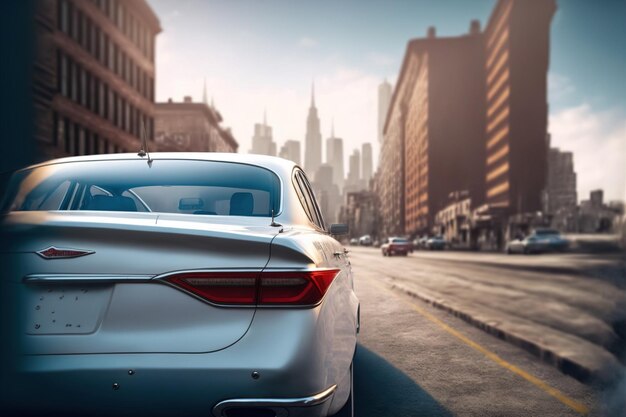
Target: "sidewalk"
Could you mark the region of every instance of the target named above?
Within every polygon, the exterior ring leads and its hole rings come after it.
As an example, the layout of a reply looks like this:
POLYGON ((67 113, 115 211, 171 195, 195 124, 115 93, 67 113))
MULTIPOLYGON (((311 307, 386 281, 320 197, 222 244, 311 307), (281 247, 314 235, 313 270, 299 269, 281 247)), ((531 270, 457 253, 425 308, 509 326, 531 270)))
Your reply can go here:
POLYGON ((513 315, 484 306, 473 305, 448 297, 442 297, 432 292, 406 282, 401 283, 393 281, 389 285, 394 289, 403 292, 448 312, 501 339, 520 347, 556 367, 564 373, 586 383, 593 382, 604 384, 610 383, 618 377, 623 366, 616 357, 603 347, 571 334, 513 315))
POLYGON ((418 251, 405 258, 380 258, 378 252, 356 249, 352 255, 355 263, 362 262, 379 274, 381 279, 394 289, 410 295, 448 312, 498 337, 524 349, 582 382, 610 383, 625 368, 618 358, 626 359, 626 280, 622 258, 617 255, 602 255, 562 254, 531 256, 510 256, 499 254, 418 251))

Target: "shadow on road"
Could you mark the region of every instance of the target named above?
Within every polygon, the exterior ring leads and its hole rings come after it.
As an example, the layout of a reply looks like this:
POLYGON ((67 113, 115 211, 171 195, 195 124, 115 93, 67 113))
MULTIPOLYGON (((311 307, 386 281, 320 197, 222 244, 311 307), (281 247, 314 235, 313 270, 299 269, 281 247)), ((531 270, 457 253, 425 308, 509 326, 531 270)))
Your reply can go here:
POLYGON ((392 417, 453 416, 450 412, 442 406, 424 390, 400 370, 396 368, 380 356, 359 344, 354 361, 355 417, 392 417))

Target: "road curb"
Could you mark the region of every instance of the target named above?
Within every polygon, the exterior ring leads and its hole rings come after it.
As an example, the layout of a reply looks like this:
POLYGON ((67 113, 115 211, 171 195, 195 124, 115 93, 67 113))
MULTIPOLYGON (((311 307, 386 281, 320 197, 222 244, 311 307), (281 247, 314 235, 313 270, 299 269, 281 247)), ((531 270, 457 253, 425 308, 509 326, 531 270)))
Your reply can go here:
POLYGON ((588 384, 593 382, 602 383, 610 383, 613 377, 605 374, 599 374, 586 366, 560 354, 560 353, 540 345, 534 341, 512 333, 498 326, 477 318, 475 316, 445 302, 434 298, 428 295, 420 293, 396 283, 391 283, 391 288, 398 291, 425 302, 437 308, 447 312, 500 339, 508 342, 523 349, 539 358, 544 362, 552 365, 565 374, 573 377, 581 382, 588 384))

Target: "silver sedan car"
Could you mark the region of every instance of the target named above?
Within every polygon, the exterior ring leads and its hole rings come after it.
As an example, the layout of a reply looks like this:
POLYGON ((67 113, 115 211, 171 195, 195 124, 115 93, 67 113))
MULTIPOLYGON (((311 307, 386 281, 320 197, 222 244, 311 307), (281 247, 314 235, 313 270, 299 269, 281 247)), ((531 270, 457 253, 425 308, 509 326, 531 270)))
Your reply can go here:
POLYGON ((325 225, 307 177, 297 165, 282 159, 255 155, 162 153, 142 157, 132 154, 106 155, 60 159, 20 170, 10 180, 2 204, 0 247, 2 327, 3 356, 1 402, 5 416, 24 412, 51 415, 171 415, 229 417, 246 416, 307 416, 352 415, 352 364, 359 327, 359 302, 353 290, 353 278, 345 249, 332 235, 347 233, 345 225, 325 225))

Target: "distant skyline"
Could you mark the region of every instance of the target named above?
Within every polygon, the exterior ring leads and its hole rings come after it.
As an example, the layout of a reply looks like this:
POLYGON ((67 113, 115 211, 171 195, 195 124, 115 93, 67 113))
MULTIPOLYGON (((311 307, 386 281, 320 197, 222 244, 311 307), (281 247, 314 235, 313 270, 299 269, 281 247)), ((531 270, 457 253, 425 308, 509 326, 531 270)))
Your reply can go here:
MULTIPOLYGON (((253 127, 267 109, 268 123, 274 127, 274 139, 280 148, 288 138, 304 142, 311 81, 316 83, 316 103, 319 113, 323 143, 330 136, 331 122, 334 118, 336 136, 344 138, 345 160, 366 141, 372 143, 374 163, 377 167, 379 148, 377 137, 377 87, 386 77, 394 86, 407 43, 411 38, 424 37, 428 26, 436 26, 438 36, 457 36, 467 33, 471 19, 478 19, 484 29, 496 0, 347 1, 290 2, 283 0, 253 1, 149 0, 160 19, 163 31, 157 38, 156 77, 156 101, 181 100, 184 95, 192 95, 197 102, 202 99, 203 78, 207 78, 208 95, 224 118, 224 126, 231 126, 242 151, 249 150, 253 127)), ((553 145, 575 153, 579 199, 586 199, 591 189, 604 188, 606 199, 624 199, 626 170, 626 85, 623 74, 626 70, 626 54, 621 53, 626 33, 623 17, 626 13, 626 2, 615 0, 594 1, 560 0, 552 26, 549 78, 550 131, 553 145)))

